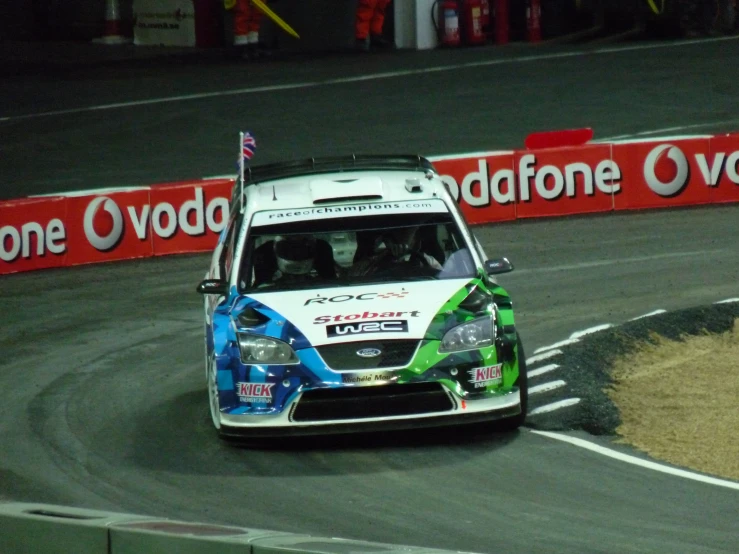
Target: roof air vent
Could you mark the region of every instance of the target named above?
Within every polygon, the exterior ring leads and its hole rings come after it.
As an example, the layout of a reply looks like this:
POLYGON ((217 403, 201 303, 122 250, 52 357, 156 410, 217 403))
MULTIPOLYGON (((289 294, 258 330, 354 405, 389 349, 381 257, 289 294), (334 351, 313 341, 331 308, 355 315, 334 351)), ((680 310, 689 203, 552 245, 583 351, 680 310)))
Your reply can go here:
POLYGON ((344 183, 335 180, 323 179, 315 179, 310 182, 310 190, 312 198, 314 204, 330 202, 353 200, 382 199, 383 195, 383 184, 381 178, 374 176, 364 176, 344 183))
POLYGON ((423 189, 420 180, 416 178, 406 179, 405 186, 406 190, 411 193, 415 193, 422 192, 423 189))

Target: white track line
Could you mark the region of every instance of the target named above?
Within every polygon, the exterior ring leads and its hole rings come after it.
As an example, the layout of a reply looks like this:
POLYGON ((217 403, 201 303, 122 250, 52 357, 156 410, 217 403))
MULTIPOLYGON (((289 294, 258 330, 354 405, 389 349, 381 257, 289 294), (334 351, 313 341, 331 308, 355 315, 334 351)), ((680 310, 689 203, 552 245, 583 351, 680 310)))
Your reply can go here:
POLYGON ((527 377, 535 377, 546 373, 554 370, 560 367, 559 365, 555 364, 549 364, 533 370, 527 371, 527 377))
POLYGON ((730 298, 721 301, 715 302, 715 304, 719 304, 732 303, 739 302, 739 298, 730 298))
POLYGON ((641 319, 650 317, 664 313, 666 313, 666 310, 662 309, 658 309, 651 312, 632 318, 630 321, 636 321, 641 319))
POLYGON ((0 122, 70 114, 136 107, 148 105, 178 102, 258 93, 305 89, 338 84, 346 84, 456 70, 465 69, 579 57, 585 57, 626 52, 691 46, 721 41, 738 40, 739 36, 728 36, 705 39, 674 41, 662 43, 644 44, 587 50, 519 56, 509 58, 488 60, 415 69, 410 69, 330 79, 251 87, 229 90, 164 97, 145 100, 113 103, 101 105, 50 111, 23 115, 0 117, 0 122))
POLYGON ((675 468, 621 453, 585 440, 561 434, 544 431, 531 430, 531 432, 537 434, 574 445, 611 458, 635 465, 676 476, 732 489, 739 490, 739 483, 731 481, 703 475, 689 471, 675 468))
MULTIPOLYGON (((541 354, 535 355, 527 358, 526 363, 528 365, 532 365, 539 362, 563 353, 561 350, 552 350, 541 354)), ((543 347, 544 349, 548 349, 548 347, 543 347)), ((539 350, 543 350, 538 348, 537 353, 539 350)))
POLYGON ((546 392, 560 388, 566 385, 566 382, 562 380, 557 380, 555 381, 549 382, 529 388, 528 392, 530 396, 531 395, 546 392))
POLYGON ((658 254, 649 256, 643 256, 628 258, 614 258, 556 266, 550 266, 535 268, 529 268, 517 269, 512 275, 518 276, 522 274, 537 273, 547 273, 563 271, 570 271, 598 267, 602 267, 627 263, 639 263, 647 261, 688 257, 692 258, 702 256, 706 254, 719 254, 727 251, 727 249, 714 249, 707 250, 658 254))
POLYGON ((578 340, 583 337, 597 332, 611 328, 614 325, 610 324, 602 324, 580 331, 573 332, 570 336, 570 340, 578 340))
POLYGON ((563 408, 578 404, 580 402, 580 398, 570 398, 562 400, 542 406, 541 406, 527 413, 527 415, 538 415, 543 413, 547 413, 563 408))
POLYGON ((648 131, 613 136, 600 139, 596 142, 609 142, 617 140, 641 137, 647 137, 651 135, 656 135, 664 133, 682 132, 687 130, 711 127, 718 125, 725 125, 729 123, 735 123, 739 122, 739 119, 731 119, 727 120, 723 120, 710 123, 703 123, 680 126, 670 127, 648 131))

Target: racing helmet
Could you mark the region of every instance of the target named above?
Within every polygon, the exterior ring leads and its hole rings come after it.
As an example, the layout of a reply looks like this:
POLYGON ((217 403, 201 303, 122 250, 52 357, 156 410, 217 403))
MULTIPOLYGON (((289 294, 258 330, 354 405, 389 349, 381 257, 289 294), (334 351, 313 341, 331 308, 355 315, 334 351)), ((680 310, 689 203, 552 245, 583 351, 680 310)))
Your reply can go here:
POLYGON ((314 236, 308 235, 283 235, 276 238, 274 242, 274 251, 277 262, 278 268, 283 274, 296 275, 305 275, 311 272, 313 268, 316 251, 316 240, 314 236))
POLYGON ((396 257, 403 256, 412 252, 419 247, 418 234, 419 229, 417 226, 392 229, 385 233, 382 239, 387 249, 396 257))

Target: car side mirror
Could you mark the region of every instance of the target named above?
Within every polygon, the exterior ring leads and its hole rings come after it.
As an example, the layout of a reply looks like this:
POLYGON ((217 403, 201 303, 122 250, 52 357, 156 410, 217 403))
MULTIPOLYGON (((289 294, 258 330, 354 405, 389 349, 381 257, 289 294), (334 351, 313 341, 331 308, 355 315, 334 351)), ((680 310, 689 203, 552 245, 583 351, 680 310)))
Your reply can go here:
POLYGON ((228 295, 228 282, 218 279, 206 279, 199 283, 196 289, 198 293, 205 294, 228 295))
POLYGON ((494 275, 506 273, 513 271, 514 267, 512 263, 506 258, 498 258, 485 261, 484 266, 485 272, 489 275, 494 275))

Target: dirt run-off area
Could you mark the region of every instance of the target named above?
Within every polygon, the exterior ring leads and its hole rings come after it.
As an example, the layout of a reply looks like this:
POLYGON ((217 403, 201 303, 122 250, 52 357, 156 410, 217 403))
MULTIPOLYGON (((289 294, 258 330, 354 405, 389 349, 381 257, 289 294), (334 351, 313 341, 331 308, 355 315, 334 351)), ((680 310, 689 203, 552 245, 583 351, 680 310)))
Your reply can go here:
POLYGON ((616 429, 620 441, 641 450, 655 459, 708 474, 739 481, 739 319, 735 319, 732 329, 720 334, 705 333, 691 336, 682 336, 680 340, 668 339, 654 332, 647 341, 636 343, 633 351, 616 359, 611 370, 612 383, 606 392, 619 411, 621 422, 616 429))
POLYGON ((714 476, 739 481, 739 299, 731 299, 719 303, 641 317, 585 336, 572 344, 562 347, 560 354, 551 359, 558 365, 557 372, 567 385, 559 389, 563 398, 578 398, 580 402, 569 408, 527 418, 527 427, 550 431, 580 430, 632 446, 655 460, 714 476))

